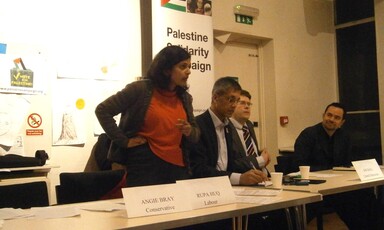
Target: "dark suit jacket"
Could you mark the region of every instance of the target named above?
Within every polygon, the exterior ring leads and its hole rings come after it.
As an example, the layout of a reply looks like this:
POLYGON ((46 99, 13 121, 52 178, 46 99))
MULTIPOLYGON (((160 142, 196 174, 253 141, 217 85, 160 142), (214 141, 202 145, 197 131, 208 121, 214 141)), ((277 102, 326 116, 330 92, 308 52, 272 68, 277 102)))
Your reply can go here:
POLYGON ((232 149, 232 139, 229 127, 225 127, 225 135, 227 144, 228 158, 228 162, 227 171, 220 171, 216 169, 219 154, 218 153, 218 144, 217 137, 213 121, 208 110, 196 117, 196 121, 201 130, 201 134, 199 142, 193 146, 190 157, 192 169, 194 177, 204 177, 221 176, 230 175, 233 171, 233 163, 234 161, 231 149, 232 149))
MULTIPOLYGON (((234 160, 236 165, 235 167, 239 170, 244 172, 249 170, 252 169, 252 168, 249 162, 251 161, 255 166, 256 168, 261 169, 259 166, 255 156, 247 156, 241 140, 235 127, 231 121, 229 125, 232 135, 232 141, 234 160)), ((254 127, 251 121, 247 121, 246 123, 249 129, 251 137, 256 145, 257 150, 259 150, 257 141, 256 136, 254 131, 254 127)))
POLYGON ((322 122, 307 128, 302 131, 296 140, 294 146, 295 154, 297 157, 297 166, 302 165, 307 165, 311 166, 311 171, 326 170, 336 166, 351 166, 351 160, 350 156, 351 152, 351 147, 349 135, 341 128, 335 131, 331 139, 322 126, 322 122))

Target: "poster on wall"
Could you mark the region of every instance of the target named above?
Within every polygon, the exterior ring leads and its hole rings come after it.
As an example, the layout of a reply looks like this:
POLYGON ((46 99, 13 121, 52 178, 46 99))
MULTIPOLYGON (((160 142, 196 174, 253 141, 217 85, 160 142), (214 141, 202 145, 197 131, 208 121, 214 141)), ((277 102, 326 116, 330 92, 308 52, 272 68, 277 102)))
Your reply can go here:
POLYGON ((182 47, 191 54, 191 74, 188 80, 190 87, 189 92, 193 97, 194 114, 197 115, 205 111, 210 105, 211 92, 214 81, 213 56, 213 39, 212 14, 212 2, 205 0, 192 0, 188 1, 178 0, 152 0, 153 36, 153 54, 155 55, 163 48, 170 45, 176 45, 182 47))
POLYGON ((79 82, 79 80, 70 80, 62 79, 56 86, 52 96, 53 101, 52 108, 52 146, 73 146, 85 144, 87 129, 87 113, 88 101, 86 98, 87 93, 83 86, 85 82, 79 82), (70 86, 71 88, 70 95, 67 90, 70 86), (61 95, 67 95, 64 97, 61 95))
POLYGON ((11 149, 13 153, 16 152, 21 155, 23 155, 23 145, 22 138, 20 134, 21 128, 25 121, 25 118, 30 107, 30 103, 25 97, 25 96, 13 94, 0 94, 0 155, 8 154, 11 149))
POLYGON ((41 56, 37 55, 6 54, 0 54, 0 92, 5 93, 32 94, 45 94, 46 87, 47 83, 46 68, 46 64, 41 56))

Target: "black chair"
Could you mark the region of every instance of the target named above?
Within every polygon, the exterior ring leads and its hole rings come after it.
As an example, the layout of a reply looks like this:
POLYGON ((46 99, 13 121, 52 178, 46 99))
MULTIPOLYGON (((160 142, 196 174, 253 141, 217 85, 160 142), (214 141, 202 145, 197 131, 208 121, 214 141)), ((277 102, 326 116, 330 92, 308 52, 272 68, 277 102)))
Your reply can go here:
POLYGON ((277 156, 277 163, 274 167, 276 172, 281 172, 285 175, 293 172, 297 172, 299 169, 297 162, 296 155, 295 157, 294 153, 285 153, 284 151, 280 151, 280 156, 277 156))
POLYGON ((47 181, 41 181, 22 182, 19 180, 12 183, 0 186, 0 208, 20 208, 25 209, 33 207, 40 207, 49 206, 49 201, 48 186, 47 181))
POLYGON ((91 153, 84 170, 85 172, 98 171, 107 170, 111 170, 112 168, 112 163, 108 158, 108 153, 111 142, 111 141, 105 133, 101 133, 103 134, 100 134, 97 141, 94 145, 92 149, 91 153))
POLYGON ((105 199, 122 198, 122 193, 121 189, 126 186, 126 174, 125 170, 104 170, 106 171, 87 172, 61 173, 59 177, 60 181, 60 185, 56 185, 56 192, 57 204, 64 204, 82 202, 93 201, 105 199))

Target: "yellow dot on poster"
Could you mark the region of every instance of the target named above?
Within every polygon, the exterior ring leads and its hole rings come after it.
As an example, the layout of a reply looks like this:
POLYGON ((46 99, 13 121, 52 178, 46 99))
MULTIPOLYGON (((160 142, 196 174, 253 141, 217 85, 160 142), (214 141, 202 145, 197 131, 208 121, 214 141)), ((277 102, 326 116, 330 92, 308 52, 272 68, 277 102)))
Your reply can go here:
POLYGON ((108 67, 106 66, 105 66, 101 67, 101 69, 102 73, 107 74, 108 72, 108 67))
POLYGON ((80 100, 79 98, 76 102, 76 105, 77 109, 81 110, 82 109, 85 107, 85 101, 84 100, 80 98, 80 100))

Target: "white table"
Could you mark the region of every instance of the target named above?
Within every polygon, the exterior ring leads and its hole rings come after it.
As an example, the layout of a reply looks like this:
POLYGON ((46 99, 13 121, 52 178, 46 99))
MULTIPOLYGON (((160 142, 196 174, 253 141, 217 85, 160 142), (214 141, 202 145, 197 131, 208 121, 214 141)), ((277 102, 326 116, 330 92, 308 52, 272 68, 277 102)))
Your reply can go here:
MULTIPOLYGON (((100 229, 165 229, 191 225, 235 217, 241 219, 242 216, 295 206, 303 206, 308 203, 316 202, 321 200, 321 195, 314 193, 308 193, 289 191, 281 191, 279 200, 273 203, 265 204, 237 203, 188 211, 154 216, 131 218, 126 218, 126 211, 122 210, 111 212, 100 212, 81 210, 81 216, 52 219, 19 219, 7 220, 4 222, 2 230, 25 229, 31 230, 66 229, 91 229, 95 230, 100 229)), ((123 199, 118 199, 113 202, 123 202, 123 199)), ((235 227, 238 229, 242 228, 241 224, 235 227)), ((69 204, 69 206, 75 206, 80 204, 69 204)))
POLYGON ((380 185, 384 185, 384 178, 374 180, 364 181, 364 182, 360 180, 356 171, 344 171, 326 170, 322 170, 324 171, 311 172, 310 177, 309 179, 322 179, 327 181, 325 183, 317 184, 310 184, 306 186, 290 185, 283 185, 283 190, 299 191, 317 193, 324 195, 328 195, 350 191, 366 188, 375 187, 380 185), (321 177, 322 173, 325 176, 321 177), (312 176, 311 175, 316 175, 316 177, 312 176))
POLYGON ((55 165, 46 164, 42 166, 21 167, 11 168, 1 168, 0 171, 0 182, 6 179, 22 178, 33 177, 47 177, 48 173, 50 172, 52 168, 59 168, 59 166, 55 165))
POLYGON ((55 165, 46 164, 42 166, 23 167, 11 168, 4 168, 0 169, 0 186, 28 183, 39 181, 43 181, 47 184, 47 188, 49 203, 52 204, 52 199, 51 195, 50 182, 48 175, 52 168, 59 168, 59 166, 55 165))
MULTIPOLYGON (((283 185, 283 190, 290 191, 295 191, 313 193, 318 193, 324 196, 336 194, 351 191, 367 188, 376 188, 377 186, 384 185, 384 178, 366 181, 361 181, 356 171, 346 171, 326 170, 321 171, 311 172, 309 179, 319 179, 326 180, 326 182, 320 184, 298 185, 283 185)), ((304 219, 306 219, 304 212, 304 219)))

